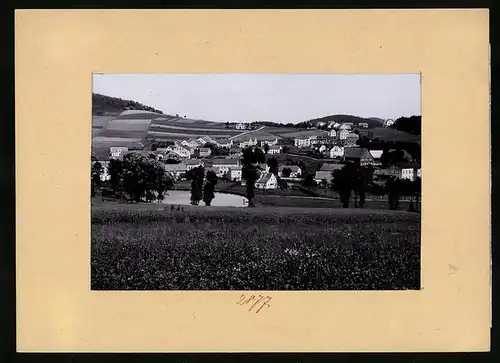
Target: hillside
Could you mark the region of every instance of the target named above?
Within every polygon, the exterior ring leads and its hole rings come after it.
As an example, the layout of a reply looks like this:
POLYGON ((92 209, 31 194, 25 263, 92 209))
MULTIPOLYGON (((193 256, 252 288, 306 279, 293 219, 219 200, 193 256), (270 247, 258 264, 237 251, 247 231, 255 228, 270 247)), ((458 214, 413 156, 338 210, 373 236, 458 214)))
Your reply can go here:
POLYGON ((370 128, 379 127, 383 125, 383 120, 375 117, 370 118, 366 118, 350 115, 336 114, 338 115, 332 115, 319 118, 313 119, 306 121, 311 123, 315 126, 320 122, 337 122, 341 123, 346 122, 351 122, 355 124, 362 123, 367 123, 370 128))
POLYGON ((118 98, 95 93, 92 93, 92 114, 96 115, 117 114, 127 110, 136 110, 153 112, 163 114, 163 112, 154 108, 140 103, 135 101, 118 98))

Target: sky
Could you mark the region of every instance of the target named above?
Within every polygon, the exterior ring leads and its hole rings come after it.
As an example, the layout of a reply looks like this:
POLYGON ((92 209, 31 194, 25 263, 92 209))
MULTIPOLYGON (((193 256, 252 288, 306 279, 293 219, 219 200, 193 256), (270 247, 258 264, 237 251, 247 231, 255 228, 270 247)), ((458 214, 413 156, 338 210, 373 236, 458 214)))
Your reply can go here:
POLYGON ((405 116, 421 115, 421 101, 420 74, 103 74, 93 74, 93 92, 136 101, 160 110, 167 114, 177 114, 189 118, 223 122, 271 121, 285 123, 295 123, 315 118, 337 114, 347 114, 362 117, 397 118, 405 116))

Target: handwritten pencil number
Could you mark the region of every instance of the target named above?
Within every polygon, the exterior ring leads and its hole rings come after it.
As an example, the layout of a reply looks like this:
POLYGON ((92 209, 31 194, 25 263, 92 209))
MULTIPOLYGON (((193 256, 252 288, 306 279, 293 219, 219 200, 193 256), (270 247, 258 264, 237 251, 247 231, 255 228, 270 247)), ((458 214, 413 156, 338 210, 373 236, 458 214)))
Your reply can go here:
POLYGON ((237 303, 239 305, 247 305, 251 304, 248 311, 255 311, 255 313, 259 313, 264 307, 270 307, 270 301, 273 299, 269 296, 259 295, 258 296, 254 295, 250 295, 248 298, 245 294, 242 294, 239 299, 237 303))

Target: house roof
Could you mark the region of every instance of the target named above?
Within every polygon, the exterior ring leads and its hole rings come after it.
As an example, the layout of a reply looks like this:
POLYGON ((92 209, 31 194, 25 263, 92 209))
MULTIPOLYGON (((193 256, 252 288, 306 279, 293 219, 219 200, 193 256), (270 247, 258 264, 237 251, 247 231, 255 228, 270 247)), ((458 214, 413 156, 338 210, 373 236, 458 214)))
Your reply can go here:
POLYGON ((276 150, 282 149, 282 146, 278 145, 273 145, 272 147, 271 145, 269 149, 276 150))
POLYGON ((128 151, 128 147, 112 146, 114 147, 110 147, 110 152, 117 151, 128 151))
POLYGON ((273 174, 269 172, 265 173, 262 173, 261 176, 257 182, 258 183, 266 184, 271 178, 272 178, 273 174))
POLYGON ((242 152, 242 148, 232 147, 230 148, 230 152, 242 152))
POLYGON ((187 165, 201 165, 203 163, 202 160, 194 159, 189 159, 184 162, 187 165))
POLYGON ((295 165, 280 165, 278 170, 281 172, 286 168, 290 169, 293 172, 299 172, 300 170, 299 166, 295 165))
POLYGON ((347 158, 359 159, 362 157, 363 153, 366 149, 357 147, 347 147, 345 148, 344 149, 344 157, 347 158))
POLYGON ((373 158, 377 159, 381 158, 382 154, 383 154, 383 150, 371 150, 369 151, 373 158))
POLYGON ((170 172, 182 171, 186 171, 187 170, 186 165, 185 163, 182 163, 178 164, 162 164, 165 170, 165 171, 170 172))
POLYGON ((202 152, 211 152, 211 149, 209 148, 200 148, 199 151, 202 152))
POLYGON ((234 159, 214 159, 213 161, 213 165, 239 165, 239 159, 232 158, 234 159))
POLYGON ((320 171, 325 171, 330 172, 336 170, 340 170, 344 166, 343 164, 329 163, 325 163, 321 166, 320 171))
POLYGON ((226 144, 231 142, 232 141, 227 138, 220 138, 222 139, 217 139, 216 141, 217 143, 226 144))
POLYGON ((318 171, 316 171, 315 175, 315 179, 328 179, 326 180, 333 178, 332 173, 332 171, 322 170, 318 171))
POLYGON ((242 170, 242 167, 240 166, 232 166, 234 167, 230 167, 229 170, 232 171, 238 171, 242 170))

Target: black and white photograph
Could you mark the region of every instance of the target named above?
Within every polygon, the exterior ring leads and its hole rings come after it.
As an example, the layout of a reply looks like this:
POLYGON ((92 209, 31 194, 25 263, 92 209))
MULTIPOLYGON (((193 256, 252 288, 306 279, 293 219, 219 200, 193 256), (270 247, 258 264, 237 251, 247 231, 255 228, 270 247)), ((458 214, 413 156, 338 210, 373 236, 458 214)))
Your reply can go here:
POLYGON ((421 74, 146 74, 92 74, 92 138, 90 171, 91 229, 91 290, 421 290, 421 74))

